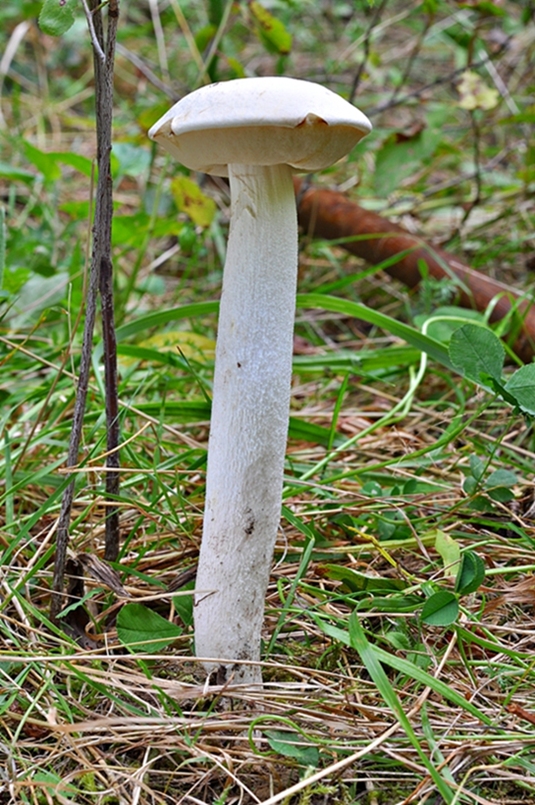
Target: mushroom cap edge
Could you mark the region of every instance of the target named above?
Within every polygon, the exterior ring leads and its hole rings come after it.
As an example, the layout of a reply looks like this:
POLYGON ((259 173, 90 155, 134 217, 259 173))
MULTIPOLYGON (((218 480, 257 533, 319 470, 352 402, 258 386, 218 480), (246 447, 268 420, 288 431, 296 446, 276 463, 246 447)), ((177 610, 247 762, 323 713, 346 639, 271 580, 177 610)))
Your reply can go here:
POLYGON ((262 165, 287 164, 295 170, 308 171, 319 170, 333 164, 350 151, 372 128, 370 121, 360 110, 329 89, 308 81, 287 77, 253 77, 220 82, 202 87, 185 96, 150 128, 149 137, 157 141, 180 162, 191 169, 218 175, 228 175, 227 164, 236 163, 262 165))

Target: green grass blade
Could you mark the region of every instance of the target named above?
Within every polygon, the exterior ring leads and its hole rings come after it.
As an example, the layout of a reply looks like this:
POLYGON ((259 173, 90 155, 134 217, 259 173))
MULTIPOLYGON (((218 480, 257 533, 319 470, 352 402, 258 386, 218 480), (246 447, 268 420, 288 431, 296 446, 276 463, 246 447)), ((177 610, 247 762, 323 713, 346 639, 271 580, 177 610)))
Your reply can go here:
POLYGON ((364 320, 404 340, 448 368, 453 368, 446 348, 443 344, 411 327, 388 316, 372 309, 364 305, 336 297, 326 295, 310 293, 311 294, 299 294, 297 298, 297 308, 310 308, 328 310, 364 320))
POLYGON ((354 611, 351 615, 349 621, 349 637, 351 646, 357 650, 367 670, 384 700, 400 723, 425 767, 436 785, 438 790, 446 803, 452 803, 453 793, 444 779, 439 773, 424 751, 399 699, 382 667, 373 647, 367 639, 358 618, 358 614, 354 611))
MULTIPOLYGON (((436 693, 473 716, 488 726, 493 726, 493 721, 471 702, 467 700, 452 688, 412 663, 402 658, 392 654, 376 646, 371 646, 371 649, 381 663, 385 664, 430 688, 436 693)), ((330 637, 348 646, 352 646, 348 631, 327 623, 324 619, 316 615, 312 615, 317 625, 330 637)))

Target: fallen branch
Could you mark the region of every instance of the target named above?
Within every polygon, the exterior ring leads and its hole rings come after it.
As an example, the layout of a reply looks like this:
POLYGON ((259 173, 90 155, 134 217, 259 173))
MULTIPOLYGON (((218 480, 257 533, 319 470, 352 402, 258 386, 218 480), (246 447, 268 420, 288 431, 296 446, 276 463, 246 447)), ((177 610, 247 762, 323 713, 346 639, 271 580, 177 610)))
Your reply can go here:
POLYGON ((298 215, 300 224, 307 234, 332 240, 349 239, 339 245, 372 264, 380 264, 400 254, 400 259, 387 267, 385 271, 411 288, 416 287, 422 279, 421 264, 425 262, 430 276, 439 279, 457 278, 458 283, 457 302, 462 306, 483 311, 490 307, 490 320, 494 322, 513 314, 513 350, 524 362, 530 362, 535 354, 535 301, 504 283, 488 277, 465 264, 444 250, 430 245, 423 240, 377 214, 364 209, 338 192, 306 186, 302 180, 295 177, 294 181, 298 202, 298 215))

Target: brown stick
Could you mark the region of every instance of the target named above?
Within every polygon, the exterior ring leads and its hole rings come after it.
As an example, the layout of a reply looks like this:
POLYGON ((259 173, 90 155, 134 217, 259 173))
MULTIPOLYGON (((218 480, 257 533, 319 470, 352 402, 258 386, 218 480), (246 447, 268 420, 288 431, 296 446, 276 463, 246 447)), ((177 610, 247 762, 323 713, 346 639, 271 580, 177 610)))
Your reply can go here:
POLYGON ((490 278, 466 265, 444 250, 431 246, 423 240, 377 214, 364 209, 338 192, 326 189, 308 188, 296 177, 294 181, 297 196, 299 224, 308 234, 327 239, 352 238, 340 246, 372 264, 379 264, 402 253, 399 260, 384 269, 387 273, 413 289, 422 280, 421 260, 427 265, 429 275, 437 279, 458 278, 458 300, 459 305, 483 311, 492 303, 491 321, 499 321, 515 310, 513 326, 517 327, 513 349, 524 362, 531 361, 535 353, 535 309, 533 301, 504 283, 490 278))
MULTIPOLYGON (((111 257, 112 181, 110 163, 112 127, 114 58, 119 8, 119 0, 112 0, 108 4, 108 16, 107 37, 103 33, 101 10, 98 0, 91 0, 87 10, 94 59, 96 99, 97 161, 99 170, 94 220, 92 231, 93 236, 92 255, 85 310, 84 332, 72 425, 66 465, 68 469, 77 466, 91 367, 92 344, 102 263, 111 268, 111 257)), ((72 507, 75 489, 74 474, 63 495, 57 528, 50 615, 55 622, 63 606, 63 589, 72 507)), ((115 442, 110 443, 108 435, 109 464, 118 459, 115 442)), ((107 475, 107 492, 113 491, 117 495, 116 486, 111 491, 107 475)), ((119 476, 110 474, 113 484, 119 476)), ((112 412, 107 418, 117 421, 112 412)), ((111 524, 118 525, 118 516, 111 524)), ((107 524, 106 546, 109 541, 107 524)), ((109 309, 110 300, 105 299, 109 309)), ((107 547, 107 557, 111 556, 107 547)))

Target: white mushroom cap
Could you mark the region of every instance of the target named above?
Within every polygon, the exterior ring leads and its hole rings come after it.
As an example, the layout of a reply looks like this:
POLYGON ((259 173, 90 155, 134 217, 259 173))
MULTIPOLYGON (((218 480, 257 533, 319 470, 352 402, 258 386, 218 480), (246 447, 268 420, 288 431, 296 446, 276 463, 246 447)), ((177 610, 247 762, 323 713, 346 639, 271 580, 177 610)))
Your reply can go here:
POLYGON ((305 81, 287 77, 254 77, 221 82, 202 87, 186 96, 171 108, 149 131, 149 136, 160 143, 182 164, 191 169, 222 176, 228 175, 228 165, 235 163, 266 166, 284 164, 301 171, 316 171, 332 165, 351 150, 371 129, 371 123, 361 111, 327 88, 305 81))

